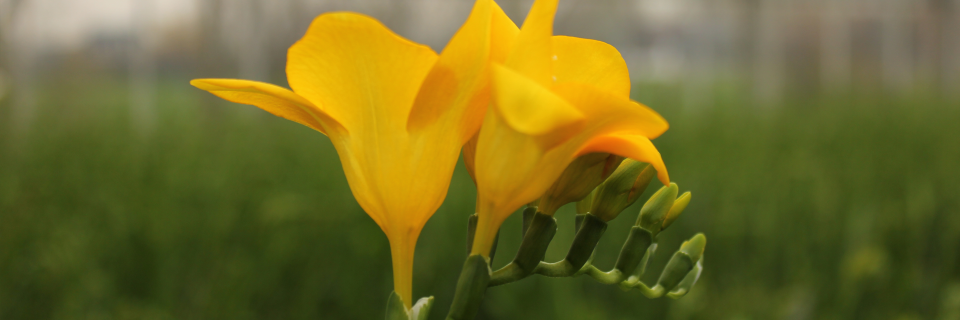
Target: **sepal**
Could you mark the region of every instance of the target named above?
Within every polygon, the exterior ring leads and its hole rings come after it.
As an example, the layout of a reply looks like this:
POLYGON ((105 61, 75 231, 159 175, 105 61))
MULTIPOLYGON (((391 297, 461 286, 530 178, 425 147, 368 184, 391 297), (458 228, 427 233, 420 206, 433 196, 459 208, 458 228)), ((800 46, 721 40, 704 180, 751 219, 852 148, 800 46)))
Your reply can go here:
POLYGON ((473 319, 478 311, 484 294, 490 280, 490 274, 489 263, 487 259, 480 255, 471 255, 466 260, 458 280, 457 286, 447 319, 460 320, 464 320, 473 319))
POLYGON ((412 306, 410 320, 427 320, 434 301, 434 296, 420 298, 414 306, 412 306))
POLYGON ((545 253, 557 230, 557 226, 555 217, 537 212, 533 216, 516 255, 513 261, 523 272, 524 275, 528 275, 533 272, 539 263, 543 260, 545 253))
POLYGON ((653 236, 649 231, 634 225, 631 230, 622 248, 619 256, 614 267, 624 274, 632 274, 648 252, 648 248, 653 244, 653 236))
POLYGON ((388 298, 385 320, 409 320, 409 315, 403 302, 399 296, 395 291, 390 294, 388 298))
POLYGON ((403 301, 396 292, 392 292, 388 299, 386 313, 386 320, 427 320, 434 300, 433 296, 421 298, 417 302, 410 310, 406 309, 403 301))
POLYGON ((602 236, 607 227, 607 223, 596 217, 591 215, 584 215, 583 221, 581 222, 570 249, 565 259, 571 265, 573 270, 580 270, 583 266, 591 257, 597 244, 602 236))
POLYGON ((538 212, 538 206, 534 205, 528 205, 523 209, 522 214, 522 221, 523 219, 522 228, 522 232, 521 237, 523 237, 526 233, 529 228, 530 224, 533 220, 534 215, 538 212))

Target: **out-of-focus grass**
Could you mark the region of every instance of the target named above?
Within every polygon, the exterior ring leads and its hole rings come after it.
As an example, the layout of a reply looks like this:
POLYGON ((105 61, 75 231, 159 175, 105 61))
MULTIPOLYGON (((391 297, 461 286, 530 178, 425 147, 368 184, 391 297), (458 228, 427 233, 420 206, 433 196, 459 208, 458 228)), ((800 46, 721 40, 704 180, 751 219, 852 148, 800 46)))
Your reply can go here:
MULTIPOLYGON (((382 307, 392 285, 386 238, 353 200, 334 149, 322 134, 251 108, 213 100, 179 79, 161 84, 157 130, 149 135, 138 134, 127 121, 125 84, 106 78, 51 84, 41 101, 39 117, 32 131, 14 137, 4 121, 0 138, 0 319, 374 319, 382 317, 382 307)), ((736 90, 718 90, 712 99, 687 104, 677 88, 647 85, 636 89, 636 98, 662 112, 673 127, 656 142, 681 190, 693 190, 693 201, 682 218, 664 233, 649 282, 683 239, 701 231, 708 235, 704 277, 683 300, 650 299, 584 278, 552 279, 537 277, 488 290, 480 319, 946 319, 960 313, 960 129, 960 104, 926 97, 859 94, 809 97, 774 108, 758 108, 736 90)), ((473 209, 474 187, 459 167, 446 202, 425 228, 417 250, 415 295, 437 295, 433 318, 440 319, 446 311, 464 255, 465 219, 473 209)), ((594 260, 604 268, 611 266, 640 205, 636 205, 612 222, 594 260)), ((519 243, 519 220, 515 215, 504 226, 495 266, 507 263, 519 243)), ((560 259, 572 238, 572 211, 565 207, 558 215, 560 230, 547 258, 560 259)), ((9 112, 9 105, 0 104, 0 122, 9 112)))

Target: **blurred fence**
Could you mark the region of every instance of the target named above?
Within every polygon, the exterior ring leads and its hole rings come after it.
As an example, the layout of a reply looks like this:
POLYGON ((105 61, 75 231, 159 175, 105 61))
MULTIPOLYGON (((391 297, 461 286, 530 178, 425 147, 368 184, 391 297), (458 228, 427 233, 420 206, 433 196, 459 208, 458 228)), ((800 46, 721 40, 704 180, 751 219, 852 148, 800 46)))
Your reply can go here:
MULTIPOLYGON (((860 86, 903 92, 922 90, 955 97, 960 89, 960 0, 570 0, 562 1, 557 21, 557 33, 599 39, 611 43, 622 52, 636 80, 685 84, 689 96, 703 97, 719 79, 748 87, 760 103, 775 103, 791 92, 806 93, 841 91, 860 86)), ((110 0, 88 1, 56 0, 0 0, 0 81, 15 101, 11 117, 17 126, 26 126, 33 116, 37 83, 48 77, 63 76, 63 64, 80 63, 103 65, 97 71, 129 72, 133 121, 150 125, 155 77, 188 69, 191 76, 228 77, 281 81, 286 48, 301 36, 312 18, 325 11, 352 10, 375 16, 402 35, 440 50, 469 12, 472 0, 299 0, 277 1, 239 0, 110 0)), ((500 5, 519 24, 533 1, 529 0, 500 0, 500 5)))

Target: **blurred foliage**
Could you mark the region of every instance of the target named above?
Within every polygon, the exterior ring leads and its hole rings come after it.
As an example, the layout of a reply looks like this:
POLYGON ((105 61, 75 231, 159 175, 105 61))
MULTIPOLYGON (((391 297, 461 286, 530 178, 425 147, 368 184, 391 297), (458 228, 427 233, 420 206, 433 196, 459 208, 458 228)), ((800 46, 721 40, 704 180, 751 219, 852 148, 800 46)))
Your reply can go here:
MULTIPOLYGON (((37 121, 29 133, 8 131, 9 103, 0 102, 0 269, 0 319, 379 319, 392 285, 387 240, 353 200, 334 149, 324 135, 250 107, 228 104, 189 87, 186 79, 161 80, 157 131, 144 134, 130 128, 126 82, 108 76, 47 82, 37 121)), ((921 94, 897 95, 855 90, 843 95, 802 96, 772 108, 755 107, 748 95, 732 86, 712 88, 710 97, 691 104, 680 87, 639 84, 634 97, 662 112, 673 126, 657 143, 681 191, 693 190, 694 198, 684 215, 664 235, 647 279, 650 283, 683 239, 701 231, 708 235, 704 275, 697 287, 682 300, 647 300, 638 292, 624 292, 584 277, 569 279, 532 278, 489 290, 479 319, 640 319, 772 319, 956 319, 960 311, 960 105, 921 94)), ((465 253, 465 223, 474 206, 474 186, 460 166, 445 204, 426 226, 417 249, 414 295, 436 295, 435 320, 445 315, 465 253)), ((641 204, 636 204, 611 223, 594 260, 603 269, 612 265, 641 204)), ((573 209, 568 205, 557 214, 561 228, 546 258, 561 260, 573 236, 573 209)), ((514 214, 504 226, 495 267, 508 263, 519 242, 520 217, 514 214)))

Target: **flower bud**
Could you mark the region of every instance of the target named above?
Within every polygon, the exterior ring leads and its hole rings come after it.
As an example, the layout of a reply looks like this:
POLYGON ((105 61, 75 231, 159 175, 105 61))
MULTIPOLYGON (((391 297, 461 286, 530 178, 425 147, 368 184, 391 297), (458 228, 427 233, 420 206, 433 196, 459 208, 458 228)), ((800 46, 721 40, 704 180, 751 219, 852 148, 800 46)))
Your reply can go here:
POLYGON ((623 157, 606 153, 591 153, 579 157, 569 164, 565 170, 541 198, 539 205, 539 212, 552 216, 555 211, 565 204, 581 200, 588 195, 614 171, 623 159, 623 157))
POLYGON ((691 192, 687 191, 678 197, 674 202, 667 214, 662 224, 661 231, 665 229, 676 220, 683 211, 687 206, 691 199, 691 192))
POLYGON ((663 187, 650 197, 641 209, 640 214, 637 221, 637 225, 651 232, 654 236, 660 231, 667 214, 675 202, 678 191, 678 186, 674 182, 669 185, 663 187))
POLYGON ((702 256, 704 251, 706 242, 706 238, 704 234, 698 233, 693 237, 689 240, 683 242, 679 251, 689 256, 694 262, 698 262, 702 256))
POLYGON ((667 264, 658 281, 658 286, 662 286, 665 290, 670 291, 674 289, 694 269, 702 256, 706 242, 705 236, 700 232, 689 240, 684 242, 667 264))
POLYGON ((691 290, 698 280, 701 274, 703 269, 703 265, 702 261, 698 261, 693 268, 681 281, 674 289, 666 294, 666 296, 675 299, 679 299, 691 290))
POLYGON ((652 166, 646 163, 635 161, 631 159, 625 159, 607 180, 602 183, 594 192, 590 213, 600 218, 604 221, 609 221, 615 218, 626 208, 634 203, 643 192, 652 179, 656 176, 656 171, 652 166))

